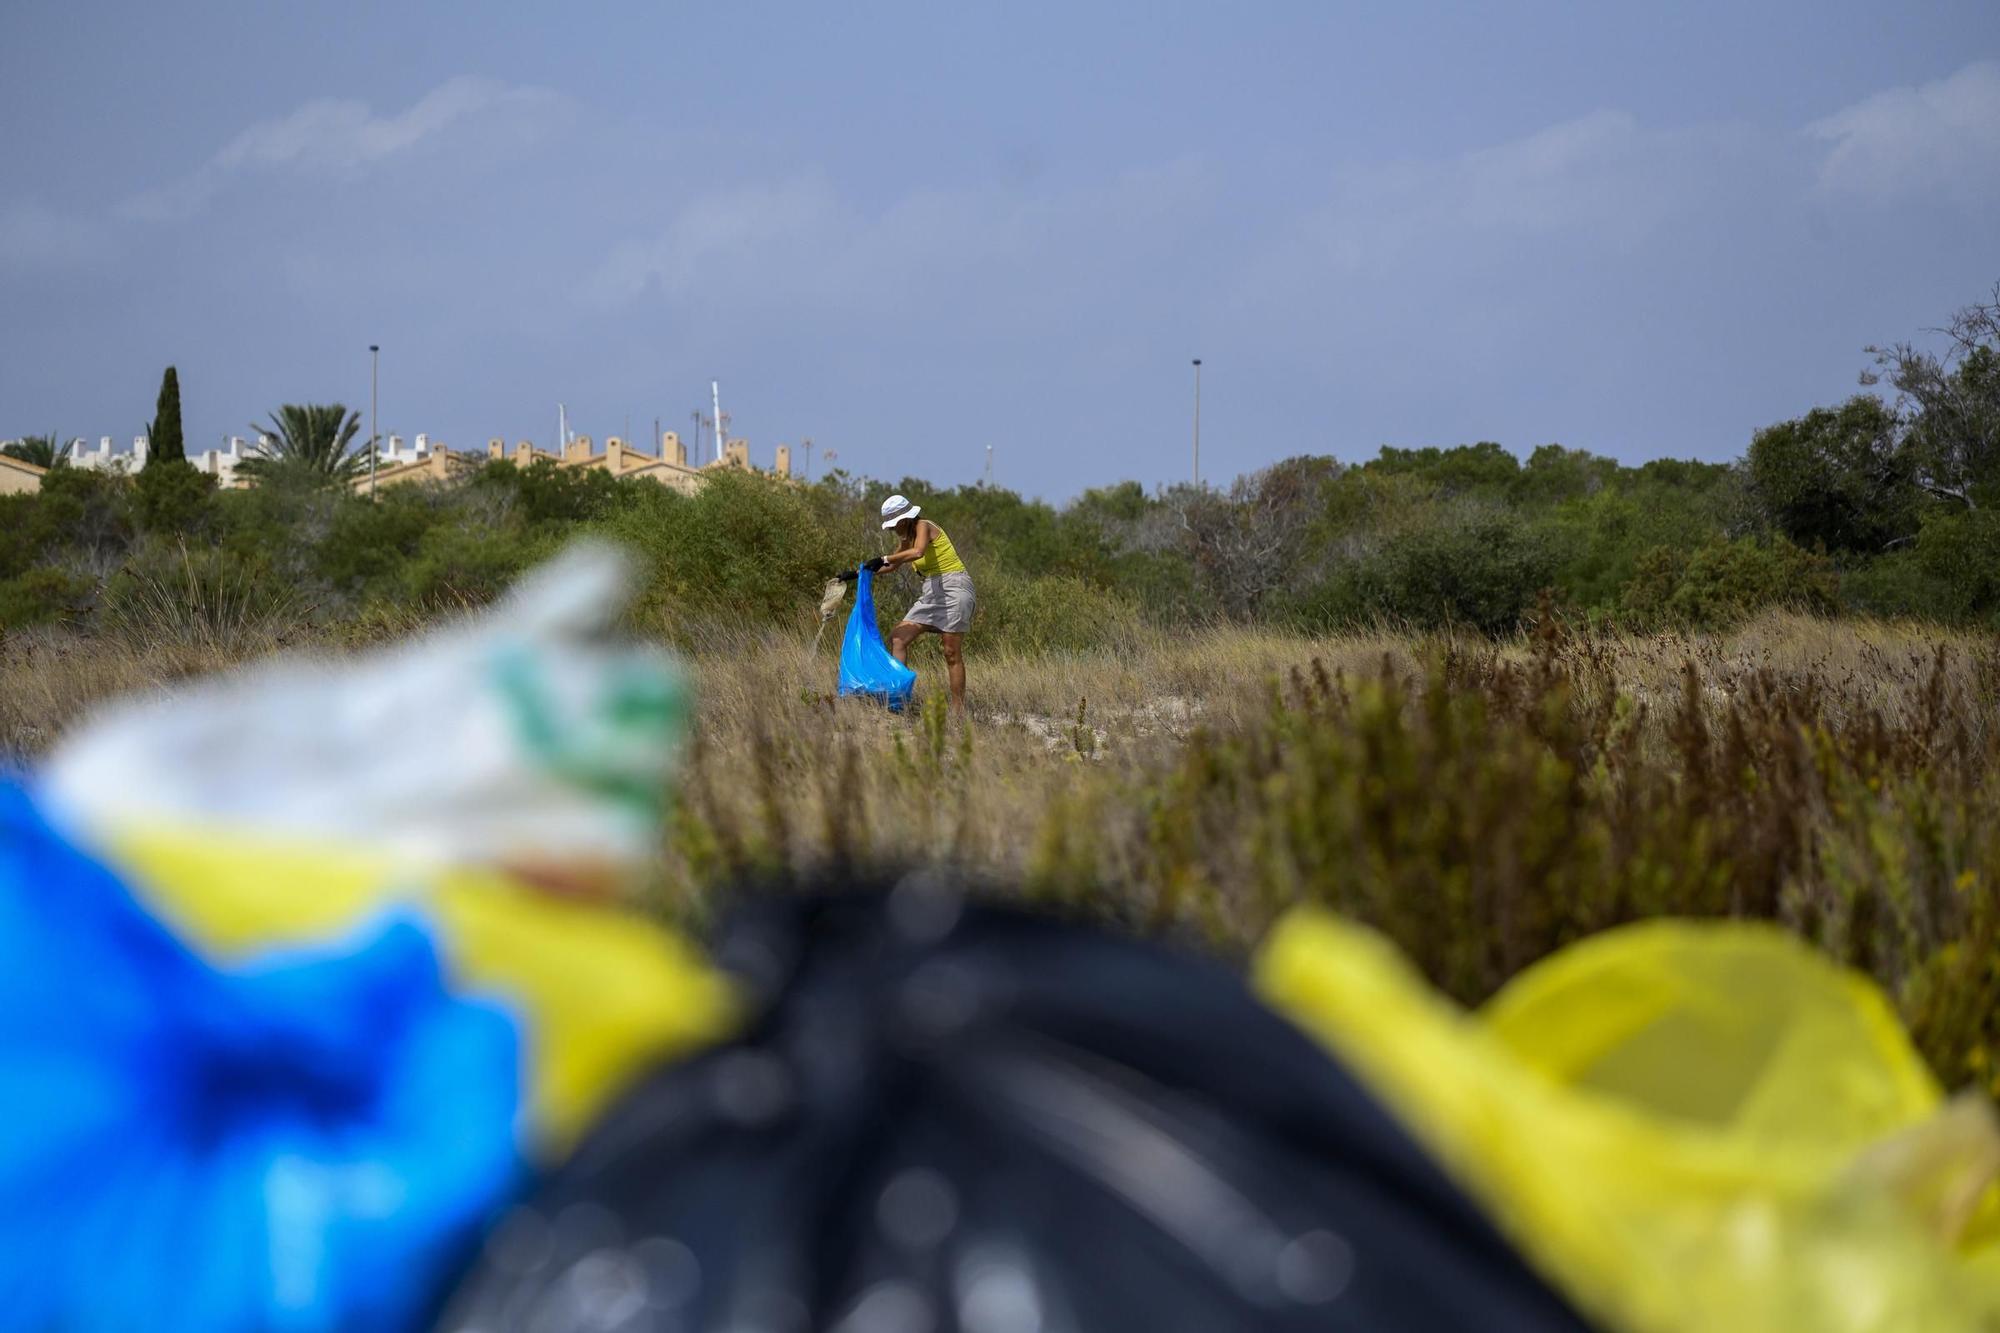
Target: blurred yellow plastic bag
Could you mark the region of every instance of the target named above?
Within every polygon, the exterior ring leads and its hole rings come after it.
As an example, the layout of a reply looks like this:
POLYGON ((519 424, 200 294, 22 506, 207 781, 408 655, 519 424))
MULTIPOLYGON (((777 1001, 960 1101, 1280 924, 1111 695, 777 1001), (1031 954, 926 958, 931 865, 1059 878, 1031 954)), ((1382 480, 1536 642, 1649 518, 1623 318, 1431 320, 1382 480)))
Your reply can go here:
POLYGON ((200 951, 223 962, 252 958, 264 951, 346 936, 393 907, 407 906, 432 922, 452 989, 499 1000, 520 1027, 530 1145, 546 1151, 564 1149, 629 1080, 657 1061, 724 1036, 736 1020, 736 1007, 727 981, 682 938, 619 909, 558 899, 488 869, 419 867, 377 850, 247 836, 220 838, 198 831, 127 828, 112 840, 108 861, 125 871, 150 909, 200 951))
POLYGON ((1610 932, 1572 947, 1524 973, 1478 1017, 1435 995, 1384 939, 1318 912, 1298 911, 1278 926, 1258 963, 1258 984, 1268 1000, 1328 1044, 1382 1096, 1486 1207, 1523 1252, 1595 1319, 1622 1330, 1789 1330, 1805 1333, 2000 1327, 2000 1293, 1983 1254, 1975 1261, 1959 1250, 1971 1212, 2000 1167, 2000 1130, 1983 1101, 1945 1105, 1879 992, 1774 928, 1662 922, 1610 932))

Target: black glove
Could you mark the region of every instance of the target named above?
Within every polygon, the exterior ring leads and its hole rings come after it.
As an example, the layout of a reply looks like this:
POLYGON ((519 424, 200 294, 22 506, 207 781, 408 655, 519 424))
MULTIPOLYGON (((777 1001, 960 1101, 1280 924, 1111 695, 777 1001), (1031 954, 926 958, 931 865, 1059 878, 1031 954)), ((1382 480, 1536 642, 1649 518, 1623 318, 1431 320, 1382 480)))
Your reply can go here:
POLYGON ((858 578, 858 570, 847 570, 839 573, 835 577, 838 581, 845 582, 855 582, 858 578))
POLYGON ((886 562, 884 557, 877 556, 863 563, 862 568, 872 572, 879 572, 886 562))

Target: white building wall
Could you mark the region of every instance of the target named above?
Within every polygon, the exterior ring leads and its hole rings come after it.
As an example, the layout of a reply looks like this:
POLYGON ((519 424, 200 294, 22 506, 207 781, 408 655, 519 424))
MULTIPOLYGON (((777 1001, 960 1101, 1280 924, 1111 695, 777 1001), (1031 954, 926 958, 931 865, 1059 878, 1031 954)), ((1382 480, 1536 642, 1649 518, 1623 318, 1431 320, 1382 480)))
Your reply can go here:
MULTIPOLYGON (((203 451, 189 460, 198 470, 216 477, 219 485, 226 488, 234 485, 237 464, 251 453, 241 437, 230 436, 226 438, 222 447, 203 451)), ((260 435, 260 441, 268 439, 260 435)))
POLYGON ((111 472, 135 472, 144 466, 147 448, 146 436, 135 436, 130 451, 114 451, 114 443, 111 437, 100 437, 94 448, 81 438, 74 441, 71 452, 71 465, 95 470, 111 472))

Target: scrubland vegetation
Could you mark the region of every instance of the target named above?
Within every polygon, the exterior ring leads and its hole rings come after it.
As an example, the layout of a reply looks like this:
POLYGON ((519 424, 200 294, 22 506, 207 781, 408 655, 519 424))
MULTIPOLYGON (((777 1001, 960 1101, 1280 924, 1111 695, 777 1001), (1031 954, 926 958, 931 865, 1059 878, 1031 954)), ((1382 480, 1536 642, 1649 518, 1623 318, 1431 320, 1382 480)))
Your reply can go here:
MULTIPOLYGON (((1475 1002, 1551 948, 1621 921, 1664 914, 1773 919, 1884 982, 1945 1082, 2000 1087, 2000 377, 1990 329, 1996 305, 1962 312, 1945 355, 1892 346, 1878 354, 1893 400, 1866 395, 1756 432, 1741 463, 1621 463, 1551 444, 1520 460, 1494 445, 1383 451, 1358 466, 1302 455, 1218 489, 1109 487, 1054 507, 999 490, 897 482, 950 530, 979 584, 969 726, 947 720, 935 655, 921 653, 918 705, 901 718, 832 697, 833 643, 810 649, 820 583, 874 550, 876 487, 839 475, 808 486, 726 472, 692 498, 594 473, 494 463, 456 484, 357 496, 308 467, 272 466, 253 490, 217 493, 182 464, 123 478, 56 466, 38 495, 0 499, 0 748, 28 763, 94 702, 285 649, 338 653, 397 637, 494 598, 521 571, 583 532, 623 541, 642 571, 632 627, 681 651, 698 686, 697 720, 661 865, 659 910, 698 918, 736 875, 834 858, 947 865, 1011 891, 1240 953, 1291 903, 1324 902, 1384 928, 1452 995, 1475 1002)), ((909 591, 890 581, 879 602, 892 617, 909 591)))

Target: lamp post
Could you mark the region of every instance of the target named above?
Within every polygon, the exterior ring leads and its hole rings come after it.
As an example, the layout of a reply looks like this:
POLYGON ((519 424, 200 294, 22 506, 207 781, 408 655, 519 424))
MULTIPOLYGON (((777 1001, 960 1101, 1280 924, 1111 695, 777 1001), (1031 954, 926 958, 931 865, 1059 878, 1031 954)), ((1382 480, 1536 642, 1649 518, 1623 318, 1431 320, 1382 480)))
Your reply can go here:
POLYGON ((1201 358, 1195 358, 1192 362, 1194 370, 1193 462, 1193 483, 1198 489, 1200 484, 1199 457, 1201 358))
POLYGON ((371 355, 371 424, 369 492, 372 500, 376 494, 377 457, 379 453, 379 345, 370 344, 369 348, 371 355))

